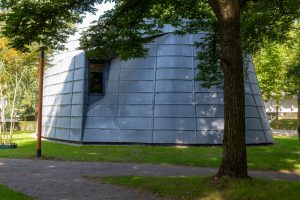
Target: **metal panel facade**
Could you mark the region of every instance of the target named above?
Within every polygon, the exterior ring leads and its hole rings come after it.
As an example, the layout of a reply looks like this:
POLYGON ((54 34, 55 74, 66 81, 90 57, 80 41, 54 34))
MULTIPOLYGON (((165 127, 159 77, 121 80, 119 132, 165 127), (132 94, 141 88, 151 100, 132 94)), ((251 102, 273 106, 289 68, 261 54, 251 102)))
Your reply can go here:
MULTIPOLYGON (((193 42, 200 39, 205 34, 200 34, 180 36, 169 33, 155 40, 146 46, 149 50, 148 56, 144 59, 134 59, 126 61, 121 61, 117 58, 112 60, 106 73, 105 94, 101 96, 89 96, 86 90, 88 82, 86 74, 87 69, 83 53, 69 58, 60 57, 61 61, 56 64, 53 68, 49 68, 45 76, 44 114, 43 118, 44 136, 51 138, 85 142, 140 143, 177 144, 222 144, 224 124, 224 108, 223 91, 218 88, 202 88, 199 82, 194 80, 198 71, 196 67, 198 62, 195 58, 196 52, 193 42)), ((247 77, 245 81, 246 125, 246 140, 248 144, 273 143, 271 133, 265 113, 260 91, 251 59, 248 55, 246 61, 247 77)), ((166 30, 172 27, 166 26, 166 30)))
POLYGON ((44 77, 43 113, 43 119, 42 123, 43 127, 43 136, 47 138, 66 140, 81 142, 82 137, 83 115, 84 99, 84 82, 85 60, 85 55, 81 52, 62 52, 62 53, 55 55, 51 65, 46 71, 44 77))

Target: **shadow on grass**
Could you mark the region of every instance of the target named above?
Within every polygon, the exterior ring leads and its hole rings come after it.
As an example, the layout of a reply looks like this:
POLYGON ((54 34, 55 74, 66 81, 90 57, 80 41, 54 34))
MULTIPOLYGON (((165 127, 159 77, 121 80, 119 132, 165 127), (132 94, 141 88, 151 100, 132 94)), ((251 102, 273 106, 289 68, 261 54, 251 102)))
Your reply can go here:
POLYGON ((22 193, 18 192, 15 191, 3 185, 0 185, 0 197, 1 195, 0 199, 5 200, 32 200, 34 199, 22 193))
POLYGON ((283 200, 287 199, 290 200, 299 199, 300 191, 300 183, 280 181, 274 181, 258 179, 234 179, 225 177, 219 180, 215 180, 210 177, 100 177, 92 177, 91 180, 101 183, 112 184, 122 186, 141 191, 151 192, 160 197, 165 197, 173 199, 186 200, 212 199, 219 200, 233 200, 231 199, 244 200, 274 199, 283 200))
POLYGON ((248 147, 248 165, 250 169, 270 170, 279 171, 283 171, 300 172, 300 143, 296 137, 274 137, 276 144, 273 146, 248 147))
MULTIPOLYGON (((77 146, 52 142, 42 141, 42 155, 44 159, 66 160, 75 161, 91 161, 110 162, 133 163, 169 164, 190 166, 209 167, 218 167, 221 161, 222 151, 222 147, 193 147, 185 148, 150 146, 107 146, 109 145, 101 146, 91 145, 77 146)), ((274 137, 276 144, 271 146, 255 146, 247 147, 248 155, 248 163, 249 169, 263 170, 284 171, 300 172, 300 142, 294 137, 274 137)), ((35 154, 35 147, 36 143, 34 138, 32 138, 30 133, 21 133, 15 135, 15 141, 18 145, 18 148, 14 149, 10 149, 0 150, 0 158, 34 158, 35 154)))

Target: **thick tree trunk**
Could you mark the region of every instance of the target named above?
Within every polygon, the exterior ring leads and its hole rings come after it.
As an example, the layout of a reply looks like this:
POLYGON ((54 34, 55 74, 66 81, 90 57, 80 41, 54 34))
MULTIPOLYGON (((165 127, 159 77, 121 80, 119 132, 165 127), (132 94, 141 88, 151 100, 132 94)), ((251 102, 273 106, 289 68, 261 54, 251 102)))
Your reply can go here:
POLYGON ((210 0, 210 3, 218 19, 221 39, 222 58, 221 58, 224 75, 224 116, 225 120, 223 146, 223 153, 222 162, 218 172, 218 176, 226 176, 243 178, 248 177, 247 168, 247 162, 245 138, 245 104, 244 85, 243 60, 240 39, 240 0, 229 0, 225 1, 221 0, 210 0))

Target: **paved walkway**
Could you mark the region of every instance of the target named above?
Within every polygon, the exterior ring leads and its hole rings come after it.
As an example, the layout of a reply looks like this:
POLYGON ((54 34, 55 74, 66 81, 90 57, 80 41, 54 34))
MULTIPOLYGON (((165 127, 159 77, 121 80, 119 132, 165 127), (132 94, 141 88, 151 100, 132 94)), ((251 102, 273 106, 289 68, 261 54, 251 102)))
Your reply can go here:
MULTIPOLYGON (((152 200, 159 199, 151 194, 141 193, 128 189, 116 186, 96 183, 85 178, 82 176, 122 176, 127 175, 150 176, 198 176, 212 174, 216 174, 217 168, 205 168, 187 167, 164 165, 136 164, 105 163, 89 162, 68 162, 45 160, 13 159, 0 159, 0 182, 18 191, 22 192, 38 199, 47 200, 94 200, 111 200, 115 199, 120 200, 152 200)), ((278 179, 296 181, 300 181, 300 173, 289 174, 287 173, 271 172, 251 171, 249 176, 274 179, 278 179)))

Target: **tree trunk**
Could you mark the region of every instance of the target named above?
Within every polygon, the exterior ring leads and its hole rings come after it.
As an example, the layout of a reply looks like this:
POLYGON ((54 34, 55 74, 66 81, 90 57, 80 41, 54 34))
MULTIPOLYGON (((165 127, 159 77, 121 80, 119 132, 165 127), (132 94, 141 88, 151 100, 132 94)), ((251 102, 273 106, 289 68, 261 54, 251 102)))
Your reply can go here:
POLYGON ((297 116, 298 122, 297 132, 298 134, 298 139, 300 142, 300 91, 298 91, 297 96, 297 100, 298 114, 297 112, 298 118, 297 116))
POLYGON ((276 122, 278 122, 279 118, 279 101, 280 100, 276 99, 276 122))
POLYGON ((16 78, 15 83, 15 85, 13 98, 10 114, 10 121, 11 119, 10 126, 10 143, 12 143, 12 135, 14 127, 14 123, 13 121, 14 115, 15 105, 17 93, 18 81, 17 76, 16 74, 15 80, 16 78))
POLYGON ((14 90, 13 101, 11 107, 11 113, 10 117, 11 121, 10 126, 10 143, 12 143, 12 136, 15 124, 15 122, 13 122, 13 120, 15 112, 15 107, 17 95, 18 89, 20 82, 21 81, 24 74, 21 74, 20 78, 18 80, 18 73, 16 73, 15 76, 15 85, 14 90))
MULTIPOLYGON (((3 144, 2 139, 2 127, 4 122, 3 117, 2 117, 5 111, 4 110, 4 106, 2 107, 0 107, 1 110, 0 111, 1 115, 0 113, 0 145, 1 145, 3 144)), ((0 101, 3 101, 3 92, 1 84, 0 85, 0 101)))
POLYGON ((247 162, 245 138, 245 103, 244 84, 243 61, 240 37, 240 0, 229 0, 225 1, 221 0, 210 0, 210 3, 218 19, 221 39, 221 44, 222 54, 221 61, 224 74, 224 115, 225 121, 224 128, 223 153, 222 162, 218 172, 218 176, 226 176, 243 178, 248 177, 247 168, 247 162))
POLYGON ((298 122, 300 128, 300 90, 297 95, 297 100, 298 114, 298 122))

